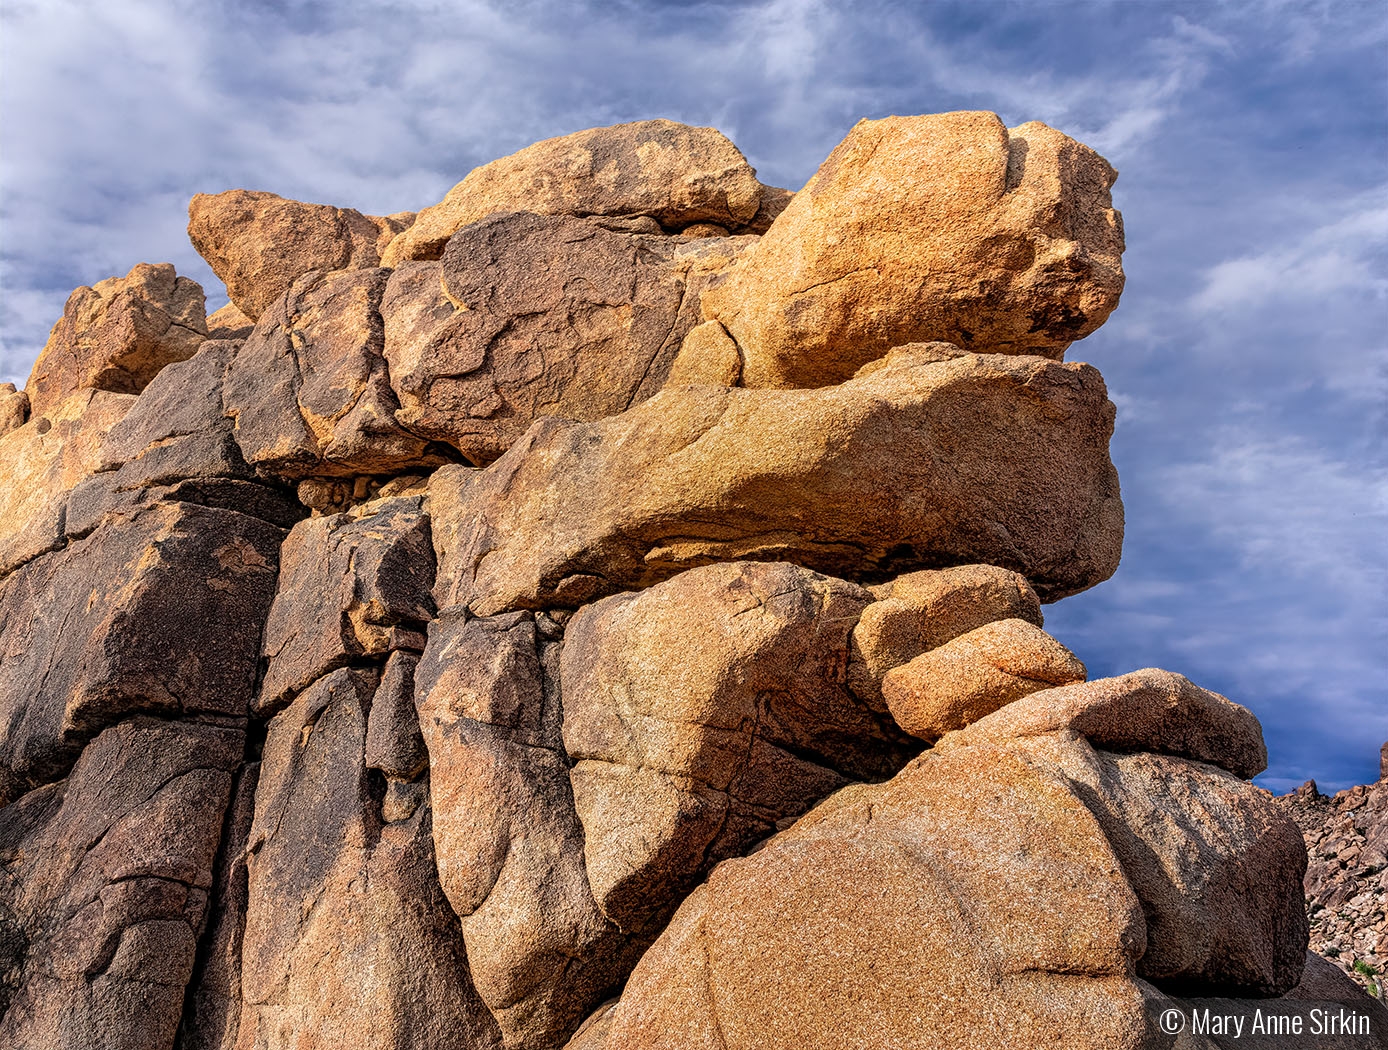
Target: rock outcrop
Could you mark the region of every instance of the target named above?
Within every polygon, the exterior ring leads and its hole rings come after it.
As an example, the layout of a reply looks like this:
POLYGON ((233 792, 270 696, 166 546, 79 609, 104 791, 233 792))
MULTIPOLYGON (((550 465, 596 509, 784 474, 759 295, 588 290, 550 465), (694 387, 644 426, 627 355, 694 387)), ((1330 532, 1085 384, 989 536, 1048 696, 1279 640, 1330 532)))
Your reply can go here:
MULTIPOLYGON (((382 217, 365 215, 355 210, 291 200, 263 191, 232 190, 216 194, 195 194, 189 205, 188 235, 194 246, 224 283, 234 309, 253 323, 300 277, 309 272, 376 267, 380 262, 383 248, 414 220, 411 213, 382 217)), ((234 322, 236 317, 223 315, 218 323, 234 322)))
POLYGON ((1008 130, 993 113, 963 113, 859 122, 777 220, 744 266, 705 298, 705 316, 722 323, 743 352, 745 386, 817 386, 840 382, 893 347, 916 341, 944 340, 975 352, 1036 354, 1059 359, 1070 343, 1098 328, 1116 305, 1123 286, 1123 229, 1108 192, 1117 173, 1095 152, 1039 122, 1008 130))
POLYGON ((544 215, 593 216, 621 220, 648 220, 647 230, 677 232, 690 227, 714 225, 726 232, 763 232, 785 204, 786 192, 763 186, 736 147, 716 129, 691 127, 666 120, 651 120, 593 129, 536 143, 518 152, 475 169, 437 204, 421 210, 413 224, 390 243, 383 255, 383 265, 396 266, 405 261, 438 259, 454 233, 494 213, 524 210, 544 215))
POLYGON ((1093 151, 1040 124, 1008 130, 990 113, 860 123, 799 195, 766 187, 718 132, 655 120, 551 139, 473 171, 436 206, 386 219, 239 190, 193 199, 190 232, 232 299, 207 319, 200 289, 161 266, 75 293, 27 390, 0 390, 0 1043, 144 1050, 591 1050, 888 1046, 1175 1050, 1154 1017, 1193 999, 1368 1009, 1307 948, 1302 836, 1252 778, 1268 759, 1253 712, 1172 673, 1150 669, 1090 682, 1081 659, 1043 629, 1041 605, 1103 582, 1118 566, 1124 513, 1108 448, 1115 413, 1097 369, 1059 360, 1067 345, 1102 324, 1121 290, 1121 225, 1108 197, 1114 173, 1093 151))
MULTIPOLYGON (((1385 995, 1384 975, 1388 966, 1388 780, 1381 779, 1372 784, 1355 786, 1330 796, 1321 794, 1313 780, 1277 801, 1303 832, 1309 859, 1305 882, 1306 905, 1310 921, 1310 946, 1313 951, 1328 958, 1347 975, 1383 999, 1385 995)), ((1388 744, 1384 764, 1388 768, 1388 744)))
POLYGON ((44 415, 80 390, 89 389, 136 394, 167 364, 189 358, 208 336, 203 288, 187 277, 177 277, 172 263, 137 265, 124 277, 113 277, 74 291, 67 301, 63 316, 54 326, 25 387, 32 416, 44 415))
POLYGON ((672 388, 624 413, 587 425, 542 419, 501 459, 455 486, 456 498, 435 498, 435 517, 471 523, 450 531, 454 542, 440 550, 440 602, 462 602, 481 616, 517 608, 572 607, 619 590, 646 587, 691 566, 725 559, 788 560, 825 573, 871 582, 922 566, 986 561, 1022 573, 1043 598, 1051 601, 1103 581, 1117 568, 1123 520, 1116 475, 1106 453, 1114 411, 1095 369, 1032 357, 920 354, 904 349, 874 371, 836 387, 810 391, 750 390, 704 386, 672 388))

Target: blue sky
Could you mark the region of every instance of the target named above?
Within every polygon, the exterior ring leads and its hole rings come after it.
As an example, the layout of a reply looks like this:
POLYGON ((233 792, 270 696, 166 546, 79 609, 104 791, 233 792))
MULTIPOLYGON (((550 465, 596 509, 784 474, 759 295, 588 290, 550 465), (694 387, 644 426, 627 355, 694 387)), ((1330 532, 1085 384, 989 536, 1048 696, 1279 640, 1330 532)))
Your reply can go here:
POLYGON ((186 203, 191 194, 244 186, 383 214, 432 204, 472 167, 541 138, 613 122, 660 116, 724 129, 769 182, 797 189, 860 116, 993 109, 1010 125, 1039 118, 1100 149, 1121 172, 1114 198, 1126 217, 1128 290, 1108 325, 1068 354, 1102 369, 1120 413, 1112 451, 1122 478, 1129 525, 1122 568, 1109 583, 1048 608, 1048 626, 1101 676, 1152 664, 1172 668, 1251 707, 1264 722, 1272 764, 1260 782, 1280 792, 1314 776, 1324 789, 1373 779, 1388 726, 1388 187, 1388 7, 1374 2, 889 3, 805 2, 363 3, 4 0, 0 67, 0 379, 21 382, 71 289, 146 262, 169 261, 209 289, 209 310, 225 301, 219 283, 186 242, 186 203))

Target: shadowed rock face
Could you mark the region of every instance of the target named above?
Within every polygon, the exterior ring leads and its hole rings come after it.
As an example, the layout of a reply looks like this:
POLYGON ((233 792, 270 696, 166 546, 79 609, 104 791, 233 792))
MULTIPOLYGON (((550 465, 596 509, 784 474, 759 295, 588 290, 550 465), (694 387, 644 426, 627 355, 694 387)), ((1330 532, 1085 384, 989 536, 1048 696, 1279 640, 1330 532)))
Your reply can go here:
POLYGON ((698 240, 616 232, 580 219, 517 212, 495 215, 457 231, 439 262, 403 264, 392 276, 382 307, 391 380, 402 405, 397 417, 411 432, 452 445, 473 463, 489 463, 511 446, 538 417, 551 415, 587 421, 613 415, 655 394, 663 385, 686 332, 698 321, 699 290, 731 262, 741 238, 698 240))
POLYGON ((224 387, 224 409, 235 420, 236 438, 249 463, 264 471, 283 478, 299 479, 317 475, 399 474, 447 461, 424 440, 401 429, 394 420, 399 403, 392 389, 384 356, 384 328, 379 309, 390 272, 373 268, 326 273, 314 270, 301 277, 267 310, 232 362, 224 387))
POLYGON ((253 688, 260 631, 274 588, 282 531, 266 522, 236 513, 182 503, 162 503, 100 528, 89 537, 35 561, 0 582, 0 797, 9 802, 21 791, 63 776, 88 740, 104 728, 141 711, 171 716, 215 715, 244 720, 253 688))
POLYGON ((1122 507, 1107 447, 1114 412, 1097 372, 1087 366, 1058 364, 1038 358, 965 355, 946 359, 902 353, 875 371, 842 386, 813 391, 752 391, 707 387, 671 388, 622 415, 586 425, 542 420, 503 458, 468 479, 453 501, 436 500, 433 512, 452 544, 440 549, 440 603, 462 602, 483 616, 513 607, 575 606, 614 591, 648 586, 691 566, 727 559, 790 560, 825 573, 870 581, 922 566, 981 561, 1002 565, 1026 575, 1043 599, 1052 600, 1094 585, 1116 569, 1122 534, 1122 507))
POLYGON ((495 1024, 473 991, 458 923, 439 887, 434 864, 427 788, 419 783, 417 804, 409 814, 385 812, 365 759, 368 716, 377 682, 374 672, 343 668, 316 682, 269 723, 248 848, 248 902, 242 951, 241 994, 243 1003, 237 1046, 243 1050, 270 1050, 348 1046, 400 1050, 498 1046, 495 1024))
POLYGON ((1301 838, 1249 778, 1267 763, 1260 728, 1249 710, 1154 668, 1087 683, 1082 662, 1042 629, 1041 604, 1098 584, 1118 566, 1124 515, 1108 447, 1115 412, 1097 371, 1059 358, 1112 310, 1122 285, 1122 233, 1104 160, 1051 128, 966 113, 859 123, 799 195, 766 187, 722 134, 660 120, 592 130, 538 144, 474 171, 433 208, 383 219, 243 190, 193 199, 189 234, 229 289, 231 304, 205 319, 201 289, 161 265, 74 292, 26 392, 0 386, 0 1045, 148 1050, 535 1050, 1078 1047, 1167 1050, 1150 1017, 1172 995, 1346 997, 1305 960, 1301 838))
POLYGON ((365 657, 383 657, 393 649, 423 649, 422 628, 435 612, 430 594, 434 565, 428 518, 418 497, 402 497, 374 502, 361 513, 315 517, 297 524, 284 542, 279 586, 266 623, 262 653, 268 662, 253 711, 263 717, 279 709, 291 697, 328 672, 365 657))
POLYGON ((214 859, 233 778, 243 752, 241 729, 135 717, 103 731, 85 748, 67 778, 30 792, 0 811, 0 922, 5 928, 0 969, 0 1041, 11 1047, 99 1047, 128 1050, 172 1045, 207 908, 214 859))
POLYGON ((95 389, 138 394, 166 364, 191 357, 208 335, 203 288, 189 278, 176 276, 173 264, 138 264, 125 277, 115 277, 73 291, 31 373, 26 388, 32 414, 41 416, 81 389, 95 389))

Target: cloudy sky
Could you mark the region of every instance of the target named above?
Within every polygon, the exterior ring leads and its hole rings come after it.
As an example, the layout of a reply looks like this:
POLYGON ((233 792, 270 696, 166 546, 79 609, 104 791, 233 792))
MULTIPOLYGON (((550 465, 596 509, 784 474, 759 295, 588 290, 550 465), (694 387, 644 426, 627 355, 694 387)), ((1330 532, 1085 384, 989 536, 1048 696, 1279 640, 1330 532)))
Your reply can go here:
POLYGON ((270 2, 266 0, 4 0, 0 66, 0 379, 22 383, 69 291, 144 262, 170 261, 208 288, 209 310, 225 301, 220 284, 185 240, 186 202, 192 193, 246 187, 383 214, 430 205, 472 167, 542 138, 597 125, 659 116, 724 129, 769 182, 797 189, 858 118, 964 109, 994 109, 1009 125, 1039 118, 1100 149, 1121 171, 1114 198, 1126 217, 1128 290, 1109 324, 1069 353, 1102 369, 1120 413, 1112 451, 1123 481, 1129 524, 1122 568, 1110 582, 1048 609, 1048 626, 1100 675, 1158 664, 1251 706, 1264 722, 1272 764, 1260 782, 1281 792, 1313 776, 1325 790, 1373 779, 1388 730, 1388 415, 1388 6, 1351 0, 1067 3, 707 2, 270 2))

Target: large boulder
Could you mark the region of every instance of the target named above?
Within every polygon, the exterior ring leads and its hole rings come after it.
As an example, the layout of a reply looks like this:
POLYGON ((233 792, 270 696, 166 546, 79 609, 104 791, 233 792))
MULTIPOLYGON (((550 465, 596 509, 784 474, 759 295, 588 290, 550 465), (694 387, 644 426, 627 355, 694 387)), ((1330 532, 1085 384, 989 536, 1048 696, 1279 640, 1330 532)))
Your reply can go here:
POLYGON ((1042 1046, 1081 1050, 1136 1050, 1143 1045, 1147 1024, 1133 968, 1146 943, 1142 910, 1096 820, 1063 779, 1001 748, 979 746, 939 756, 927 753, 885 786, 853 786, 833 796, 755 854, 723 863, 687 900, 633 973, 610 1022, 603 1050, 781 1050, 873 1046, 973 1050, 1042 1046))
POLYGON ((395 497, 364 504, 349 512, 300 521, 282 544, 279 583, 266 622, 261 650, 267 665, 253 710, 257 716, 269 715, 318 678, 344 665, 399 650, 422 650, 424 643, 423 628, 435 612, 430 592, 434 568, 428 517, 420 497, 395 497))
POLYGON ((365 757, 368 717, 378 680, 375 670, 342 668, 315 683, 269 723, 247 851, 248 899, 242 945, 238 1050, 323 1050, 349 1046, 363 1050, 442 1050, 463 1047, 487 1050, 498 1045, 497 1028, 473 990, 458 922, 439 887, 431 843, 430 808, 424 783, 414 784, 415 805, 384 810, 365 757))
POLYGON ((1043 124, 1032 122, 1010 130, 991 112, 962 112, 859 122, 760 241, 748 262, 704 298, 705 315, 722 323, 743 351, 745 386, 816 386, 840 382, 894 346, 914 341, 945 340, 979 353, 1037 354, 1059 359, 1068 345, 1098 328, 1116 305, 1123 285, 1121 218, 1112 208, 1109 189, 1117 174, 1097 153, 1043 124))
POLYGON ((1067 648, 1038 627, 1025 620, 1013 618, 994 621, 959 636, 886 673, 881 688, 887 707, 901 728, 924 740, 935 741, 949 731, 961 728, 1032 692, 1086 680, 1087 669, 1067 648))
POLYGON ((206 913, 213 867, 234 772, 243 755, 244 733, 240 728, 138 717, 104 730, 87 746, 66 780, 37 788, 0 812, 0 1045, 18 1048, 100 1047, 104 1050, 141 1050, 172 1046, 206 913))
POLYGON ((1146 752, 1118 756, 1057 735, 1029 738, 1011 746, 1035 765, 1046 765, 1065 778, 1098 820, 1145 910, 1148 943, 1136 972, 1164 988, 1196 994, 1267 996, 1284 994, 1301 980, 1309 928, 1301 889, 1307 862, 1299 831, 1265 791, 1211 765, 1146 752))
POLYGON ((72 489, 99 467, 102 442, 138 399, 131 395, 85 389, 0 437, 0 569, 1 577, 41 554, 61 547, 65 539, 67 506, 72 489))
POLYGON ((744 238, 693 240, 616 232, 576 218, 515 212, 496 215, 463 228, 451 238, 441 262, 402 263, 392 275, 381 309, 385 320, 385 354, 401 407, 396 417, 413 433, 453 445, 472 463, 494 461, 542 414, 587 421, 613 415, 654 394, 664 383, 686 332, 698 322, 699 290, 730 263, 744 238))
POLYGON ((1097 746, 1113 751, 1154 751, 1216 765, 1247 780, 1266 769, 1267 755, 1258 719, 1249 710, 1170 671, 1148 668, 1119 676, 1034 692, 940 741, 942 747, 964 746, 984 741, 1000 741, 1065 731, 1079 733, 1097 746))
POLYGON ((166 364, 191 357, 208 334, 203 288, 187 277, 177 277, 173 264, 141 264, 122 277, 114 277, 75 290, 67 300, 62 317, 54 326, 25 386, 32 416, 45 415, 77 391, 90 388, 130 394, 139 392, 166 364))
POLYGON ((593 1045, 608 1050, 655 1047, 719 1049, 885 1045, 942 1050, 1039 1046, 1147 1049, 1168 1046, 1143 1003, 1154 990, 1137 976, 1146 973, 1162 987, 1195 995, 1282 994, 1300 980, 1305 940, 1299 882, 1303 860, 1294 829, 1262 791, 1210 766, 1153 754, 1122 756, 1096 751, 1074 733, 930 750, 884 786, 855 785, 831 797, 749 858, 726 861, 689 897, 635 971, 593 1045))
POLYGON ((664 922, 679 900, 721 860, 737 855, 851 780, 886 779, 914 755, 919 746, 851 693, 846 683, 850 632, 872 596, 860 587, 784 563, 728 563, 695 569, 641 592, 615 596, 580 609, 566 628, 562 665, 563 732, 591 886, 604 914, 630 932, 664 922))
POLYGON ((514 613, 490 618, 471 618, 463 607, 446 608, 430 626, 429 643, 416 672, 416 705, 428 754, 439 880, 460 922, 477 991, 496 1018, 508 1050, 544 1050, 561 1045, 593 1007, 616 992, 647 942, 629 939, 600 911, 585 871, 584 830, 576 814, 560 727, 559 626, 545 614, 514 613))
POLYGON ((441 521, 439 604, 464 603, 480 616, 518 607, 576 606, 606 594, 645 587, 699 564, 728 560, 783 560, 852 580, 879 580, 914 568, 983 561, 1021 572, 1046 601, 1074 593, 1111 576, 1119 561, 1123 508, 1107 447, 1114 411, 1097 370, 1030 357, 902 352, 861 378, 824 390, 745 390, 704 386, 668 389, 623 414, 588 424, 541 419, 508 453, 484 470, 467 474, 451 500, 433 500, 433 516, 441 521))
POLYGON ((545 215, 649 217, 669 232, 697 224, 716 224, 731 232, 764 231, 775 208, 784 206, 784 192, 763 187, 739 150, 716 129, 693 127, 666 120, 652 120, 591 129, 537 143, 478 168, 451 189, 442 201, 419 212, 415 222, 387 246, 381 264, 392 267, 411 260, 439 259, 447 242, 460 228, 498 212, 525 210, 545 215))
POLYGON ((107 726, 141 711, 172 717, 200 715, 245 719, 255 679, 261 629, 274 592, 282 529, 240 513, 183 503, 160 503, 108 524, 60 551, 36 559, 0 582, 0 805, 27 789, 64 776, 87 741, 107 726))
POLYGON ((399 406, 384 357, 384 326, 379 310, 390 272, 377 268, 305 273, 265 313, 231 364, 224 388, 224 411, 235 420, 236 437, 248 462, 264 472, 294 480, 315 476, 391 475, 447 461, 424 440, 400 428, 394 416, 399 406))
POLYGON ((889 671, 959 636, 997 620, 1021 619, 1040 628, 1043 621, 1039 598, 1023 575, 991 565, 964 565, 944 569, 915 571, 871 588, 877 600, 866 608, 851 634, 848 682, 851 689, 881 712, 887 710, 882 695, 882 682, 889 671))
POLYGON ((196 194, 189 203, 188 234, 195 248, 226 285, 231 302, 252 323, 302 275, 313 270, 327 271, 378 266, 382 250, 391 239, 408 226, 413 216, 407 213, 389 217, 367 216, 355 210, 290 200, 268 192, 236 189, 216 194, 196 194))

